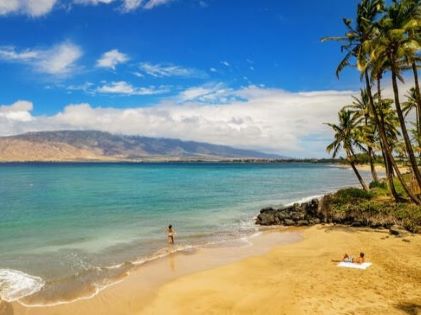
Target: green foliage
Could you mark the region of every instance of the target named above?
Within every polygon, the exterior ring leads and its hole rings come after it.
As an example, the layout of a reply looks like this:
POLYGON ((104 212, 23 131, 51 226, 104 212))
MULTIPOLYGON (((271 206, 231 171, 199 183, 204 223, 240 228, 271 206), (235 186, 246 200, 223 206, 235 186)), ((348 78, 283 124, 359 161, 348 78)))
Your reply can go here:
POLYGON ((377 181, 373 181, 369 184, 369 188, 372 189, 374 188, 387 189, 387 184, 383 181, 381 182, 377 181))
POLYGON ((351 218, 350 221, 371 222, 367 225, 385 225, 399 224, 411 232, 421 232, 421 206, 409 203, 396 203, 387 197, 387 188, 383 188, 383 183, 373 182, 372 185, 376 186, 368 192, 361 189, 353 188, 343 189, 333 194, 326 196, 323 201, 323 205, 325 209, 331 217, 342 218, 351 218))
POLYGON ((338 191, 334 194, 334 201, 340 204, 351 202, 358 200, 364 200, 371 199, 374 195, 373 193, 369 191, 365 191, 361 189, 355 188, 345 188, 347 189, 342 189, 338 191))

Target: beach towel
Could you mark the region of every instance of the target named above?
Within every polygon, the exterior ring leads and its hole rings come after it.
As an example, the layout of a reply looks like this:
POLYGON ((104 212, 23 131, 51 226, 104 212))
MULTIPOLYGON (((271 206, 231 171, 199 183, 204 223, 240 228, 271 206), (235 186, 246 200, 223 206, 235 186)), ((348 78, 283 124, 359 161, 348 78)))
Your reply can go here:
POLYGON ((341 262, 336 266, 340 267, 351 268, 364 270, 371 266, 372 264, 373 263, 367 262, 361 264, 348 262, 341 262))

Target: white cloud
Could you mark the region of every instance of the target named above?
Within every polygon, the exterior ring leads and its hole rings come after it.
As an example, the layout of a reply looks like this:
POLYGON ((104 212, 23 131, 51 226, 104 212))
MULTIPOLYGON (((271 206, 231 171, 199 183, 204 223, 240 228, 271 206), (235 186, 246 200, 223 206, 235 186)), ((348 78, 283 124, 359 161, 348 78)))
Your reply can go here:
POLYGON ((167 64, 159 64, 143 63, 139 65, 139 69, 146 74, 156 77, 206 77, 206 74, 196 69, 182 67, 177 65, 167 64))
POLYGON ((241 100, 244 98, 239 97, 238 93, 235 93, 231 88, 227 88, 224 84, 219 83, 215 84, 207 84, 202 86, 194 87, 189 88, 181 92, 177 97, 178 103, 191 103, 218 104, 231 103, 237 100, 241 100))
POLYGON ((221 61, 221 64, 227 67, 230 67, 230 63, 227 61, 221 61))
POLYGON ((36 17, 42 16, 50 12, 53 8, 57 1, 58 0, 0 0, 0 15, 15 14, 22 14, 31 16, 36 17))
POLYGON ((28 122, 32 120, 32 117, 31 112, 33 108, 33 104, 31 102, 27 101, 19 100, 14 103, 10 106, 0 105, 0 119, 4 119, 8 121, 21 122, 28 122))
POLYGON ((127 55, 123 53, 122 53, 116 49, 114 49, 107 52, 105 52, 97 62, 97 67, 108 68, 113 69, 113 71, 118 64, 126 63, 129 59, 127 55))
POLYGON ((82 51, 80 47, 69 42, 64 42, 51 48, 42 50, 43 49, 29 49, 21 51, 17 51, 15 47, 0 47, 0 60, 11 62, 21 63, 29 65, 36 71, 52 75, 67 75, 73 72, 77 68, 76 65, 77 60, 82 56, 82 51))
POLYGON ((171 2, 175 0, 149 0, 143 7, 146 9, 151 9, 171 2))
POLYGON ((65 86, 61 84, 58 85, 58 87, 65 88, 68 92, 79 91, 86 92, 84 93, 91 94, 95 94, 94 84, 91 82, 86 82, 82 84, 74 84, 65 86))
POLYGON ((93 5, 104 4, 109 4, 119 2, 120 4, 120 8, 122 12, 128 12, 133 11, 139 8, 142 8, 146 10, 152 9, 170 2, 174 0, 151 0, 147 1, 143 0, 73 0, 75 4, 93 5))
POLYGON ((153 87, 155 86, 147 87, 135 87, 125 81, 116 81, 108 84, 104 84, 104 85, 96 89, 97 92, 107 94, 133 95, 153 95, 166 93, 169 91, 167 87, 153 87))
POLYGON ((19 52, 17 52, 15 48, 10 46, 2 46, 4 47, 0 47, 0 60, 11 61, 17 61, 25 62, 34 60, 38 59, 40 54, 39 51, 33 50, 26 50, 19 52))
POLYGON ((137 71, 132 72, 133 75, 139 78, 143 78, 145 76, 143 74, 137 71))
POLYGON ((15 12, 19 10, 21 6, 21 4, 19 0, 0 0, 0 15, 3 15, 15 12))
POLYGON ((38 63, 38 71, 42 72, 55 75, 56 74, 67 74, 71 72, 75 69, 75 62, 82 56, 82 52, 80 48, 74 44, 68 43, 64 43, 54 47, 50 50, 44 52, 43 56, 44 55, 38 63))
MULTIPOLYGON (((0 0, 0 15, 19 14, 35 17, 39 17, 47 14, 51 12, 59 1, 60 0, 0 0)), ((151 0, 147 1, 141 0, 73 0, 72 3, 78 5, 92 5, 96 6, 101 4, 105 5, 119 3, 122 12, 129 12, 141 8, 148 10, 164 5, 175 0, 151 0)))
POLYGON ((74 0, 74 3, 78 4, 89 5, 107 4, 109 4, 115 1, 116 0, 74 0))
MULTIPOLYGON (((66 106, 62 112, 51 116, 33 116, 30 121, 12 122, 0 117, 0 134, 5 135, 28 131, 66 129, 95 129, 117 133, 134 134, 156 137, 167 137, 229 145, 239 147, 256 149, 296 156, 326 156, 325 148, 331 139, 331 131, 322 122, 335 121, 338 109, 350 102, 352 91, 318 91, 307 93, 294 93, 276 89, 263 88, 252 86, 235 90, 217 84, 188 89, 179 94, 176 99, 172 98, 150 107, 110 108, 93 107, 88 104, 73 104, 66 106), (217 101, 225 98, 231 100, 223 105, 217 101)), ((140 90, 123 81, 107 84, 100 88, 103 93, 121 93, 131 95, 140 90)))
POLYGON ((123 11, 126 12, 132 11, 135 10, 140 7, 143 2, 143 0, 124 0, 122 6, 123 11))

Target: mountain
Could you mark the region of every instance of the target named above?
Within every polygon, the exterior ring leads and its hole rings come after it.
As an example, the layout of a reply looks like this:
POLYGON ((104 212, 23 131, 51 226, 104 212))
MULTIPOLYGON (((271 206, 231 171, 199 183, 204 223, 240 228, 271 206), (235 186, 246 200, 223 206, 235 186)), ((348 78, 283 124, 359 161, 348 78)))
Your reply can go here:
POLYGON ((0 161, 129 161, 206 160, 251 159, 279 159, 283 157, 250 150, 237 149, 232 147, 191 141, 183 141, 175 139, 156 138, 137 136, 120 135, 97 131, 49 131, 45 132, 32 132, 14 136, 0 137, 0 161))

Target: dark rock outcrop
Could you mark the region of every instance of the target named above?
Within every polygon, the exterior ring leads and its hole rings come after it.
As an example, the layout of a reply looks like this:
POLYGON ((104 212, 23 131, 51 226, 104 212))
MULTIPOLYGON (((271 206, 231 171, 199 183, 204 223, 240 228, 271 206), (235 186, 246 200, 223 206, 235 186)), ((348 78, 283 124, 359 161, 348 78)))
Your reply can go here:
POLYGON ((398 225, 394 225, 389 228, 389 233, 392 235, 399 236, 397 237, 407 236, 409 233, 405 229, 398 225))
POLYGON ((321 222, 324 218, 324 216, 320 210, 320 203, 318 199, 312 199, 314 200, 300 204, 294 204, 294 205, 278 209, 270 208, 265 208, 261 210, 256 220, 256 224, 263 225, 282 225, 291 226, 296 225, 303 226, 317 224, 321 222))

